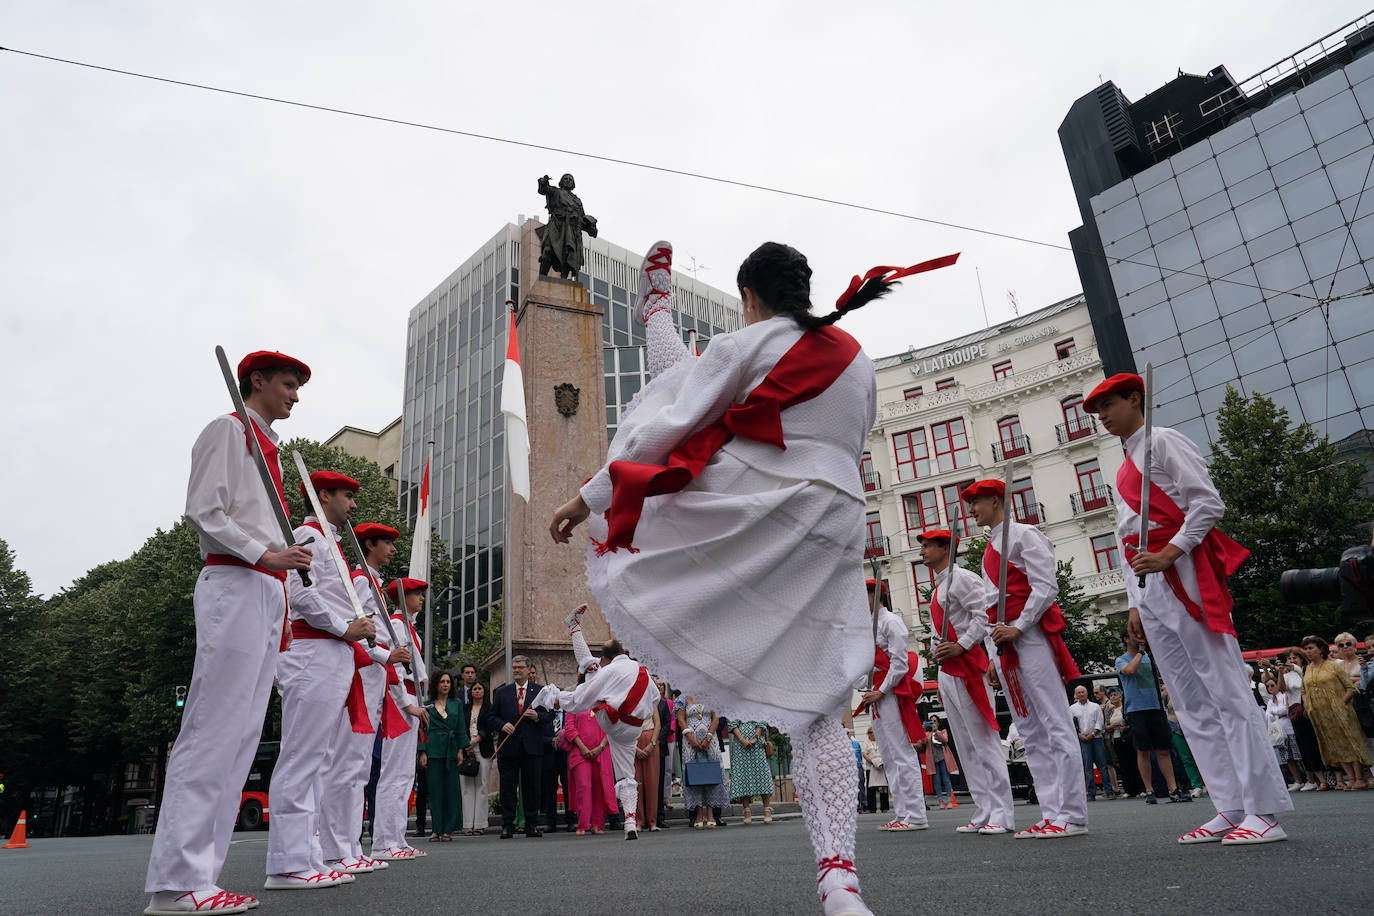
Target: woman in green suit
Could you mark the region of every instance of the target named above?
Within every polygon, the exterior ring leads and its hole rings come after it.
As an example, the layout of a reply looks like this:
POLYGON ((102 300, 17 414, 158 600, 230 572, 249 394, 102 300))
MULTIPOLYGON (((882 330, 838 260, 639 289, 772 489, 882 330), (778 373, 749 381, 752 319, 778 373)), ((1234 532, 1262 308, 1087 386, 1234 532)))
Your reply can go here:
POLYGON ((426 707, 429 719, 427 744, 421 746, 427 757, 428 798, 430 807, 433 832, 429 842, 451 841, 453 832, 462 828, 461 800, 457 767, 470 744, 469 733, 461 697, 452 693, 453 678, 447 672, 432 678, 426 707))

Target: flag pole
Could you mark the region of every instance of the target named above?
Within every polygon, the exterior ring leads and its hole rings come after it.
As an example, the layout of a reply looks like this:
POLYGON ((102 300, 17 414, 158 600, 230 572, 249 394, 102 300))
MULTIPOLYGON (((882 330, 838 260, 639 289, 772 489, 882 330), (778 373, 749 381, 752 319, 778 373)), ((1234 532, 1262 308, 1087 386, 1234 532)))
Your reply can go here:
MULTIPOLYGON (((505 683, 512 682, 511 666, 512 644, 510 603, 513 586, 511 574, 511 522, 513 515, 513 496, 511 480, 511 469, 509 429, 503 416, 503 424, 507 426, 505 438, 506 452, 504 463, 504 497, 505 523, 503 527, 503 591, 502 608, 503 644, 505 667, 505 683)), ((514 328, 515 301, 508 299, 506 303, 510 314, 508 325, 508 339, 514 328)))
MULTIPOLYGON (((425 619, 424 624, 426 636, 424 647, 424 669, 427 676, 432 669, 432 649, 434 644, 431 611, 431 600, 432 588, 426 588, 424 609, 425 619)), ((432 521, 434 517, 433 508, 434 503, 433 466, 434 440, 428 440, 426 465, 431 476, 430 485, 429 502, 431 525, 428 533, 431 544, 426 544, 428 549, 432 543, 432 521)), ((432 578, 432 570, 430 570, 427 555, 426 562, 427 578, 432 578)))

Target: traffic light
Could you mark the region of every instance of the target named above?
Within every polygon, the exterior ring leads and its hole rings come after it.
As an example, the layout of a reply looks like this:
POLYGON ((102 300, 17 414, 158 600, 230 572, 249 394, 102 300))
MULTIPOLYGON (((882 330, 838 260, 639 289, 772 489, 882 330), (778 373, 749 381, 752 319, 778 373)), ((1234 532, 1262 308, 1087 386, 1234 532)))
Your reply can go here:
POLYGON ((188 692, 188 688, 182 684, 175 687, 175 694, 176 698, 175 702, 176 708, 180 709, 184 708, 188 692))

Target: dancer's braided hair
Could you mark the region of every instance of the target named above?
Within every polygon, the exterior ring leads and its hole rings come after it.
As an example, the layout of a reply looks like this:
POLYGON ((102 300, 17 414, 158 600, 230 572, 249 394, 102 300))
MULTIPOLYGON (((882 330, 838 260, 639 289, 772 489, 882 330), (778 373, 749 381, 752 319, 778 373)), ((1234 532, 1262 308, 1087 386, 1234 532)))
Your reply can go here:
POLYGON ((835 323, 842 315, 884 295, 896 283, 871 280, 863 283, 843 304, 843 309, 838 309, 820 318, 813 314, 810 293, 811 269, 805 255, 790 246, 775 242, 766 242, 751 253, 740 266, 737 276, 737 285, 742 293, 747 286, 774 313, 790 315, 804 330, 815 330, 835 323))

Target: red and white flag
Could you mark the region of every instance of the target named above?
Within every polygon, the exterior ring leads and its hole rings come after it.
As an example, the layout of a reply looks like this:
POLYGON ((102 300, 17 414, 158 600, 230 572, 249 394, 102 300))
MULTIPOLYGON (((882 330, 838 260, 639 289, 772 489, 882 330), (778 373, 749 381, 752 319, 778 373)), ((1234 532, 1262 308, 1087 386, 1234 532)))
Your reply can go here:
POLYGON ((530 449, 527 429, 523 377, 520 362, 514 312, 509 319, 508 345, 502 379, 501 410, 505 421, 506 457, 512 491, 520 496, 528 503, 530 495, 529 458, 530 449))
POLYGON ((408 576, 428 582, 430 578, 430 543, 431 539, 430 476, 433 453, 433 442, 428 445, 420 492, 420 509, 417 516, 408 576))

